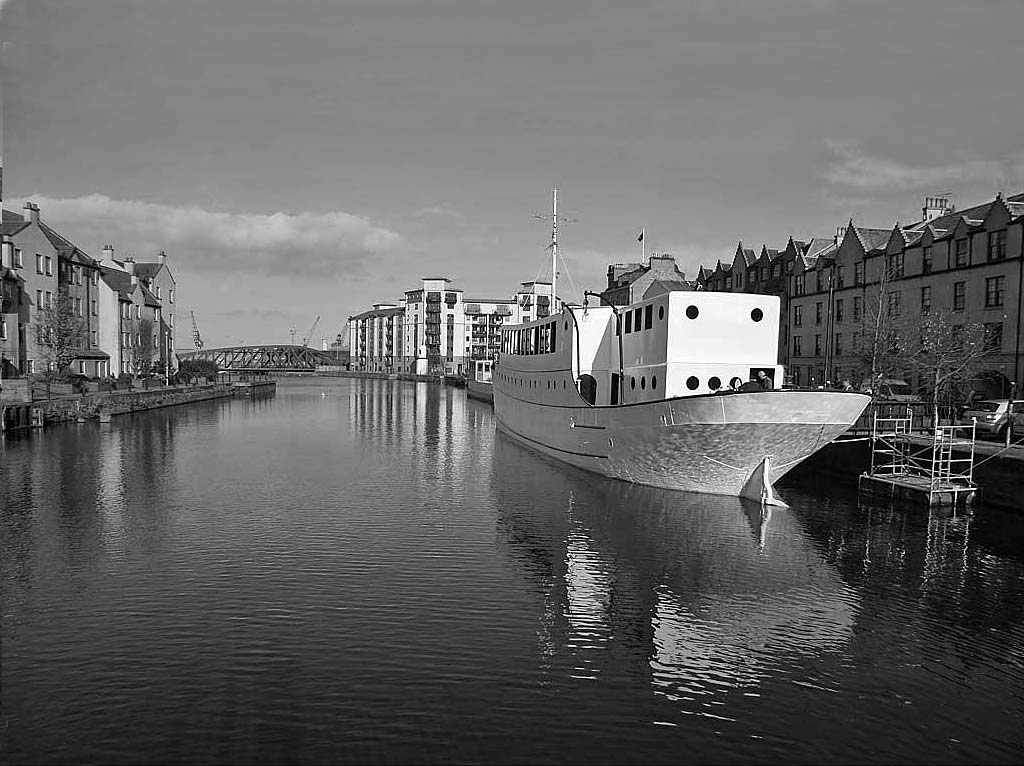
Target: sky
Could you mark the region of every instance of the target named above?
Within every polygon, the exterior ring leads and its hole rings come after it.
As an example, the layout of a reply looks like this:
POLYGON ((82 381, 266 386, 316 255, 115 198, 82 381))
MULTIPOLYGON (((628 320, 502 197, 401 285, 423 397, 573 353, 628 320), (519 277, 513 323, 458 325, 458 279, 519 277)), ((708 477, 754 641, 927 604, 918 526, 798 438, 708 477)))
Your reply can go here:
MULTIPOLYGON (((194 311, 207 347, 301 339, 320 317, 311 345, 340 332, 347 318, 379 302, 393 302, 425 276, 447 276, 470 297, 509 297, 524 280, 549 279, 549 225, 533 216, 550 213, 552 188, 559 188, 559 213, 575 220, 560 227, 559 293, 568 298, 605 288, 608 264, 641 259, 638 231, 645 228, 647 251, 672 253, 688 276, 745 247, 783 247, 789 237, 829 236, 849 220, 872 228, 916 221, 925 196, 947 192, 960 208, 1024 190, 1023 0, 670 0, 88 0, 6 0, 1 6, 4 208, 19 211, 26 198, 40 204, 42 218, 95 258, 109 242, 118 256, 150 261, 163 249, 178 283, 179 316, 194 311)), ((179 318, 177 346, 187 347, 191 329, 179 318)))

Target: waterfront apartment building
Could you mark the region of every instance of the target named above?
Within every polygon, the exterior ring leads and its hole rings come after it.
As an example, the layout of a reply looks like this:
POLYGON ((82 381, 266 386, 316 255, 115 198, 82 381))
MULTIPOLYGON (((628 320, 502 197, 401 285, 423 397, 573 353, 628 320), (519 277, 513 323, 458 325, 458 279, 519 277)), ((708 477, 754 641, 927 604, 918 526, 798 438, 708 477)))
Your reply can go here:
POLYGON ((45 326, 47 315, 64 298, 68 311, 80 320, 85 333, 70 370, 96 378, 121 373, 173 373, 177 366, 173 351, 174 329, 175 280, 168 267, 166 255, 161 252, 156 262, 135 263, 131 258, 115 262, 111 246, 104 248, 105 262, 97 261, 41 220, 38 205, 26 201, 23 216, 4 209, 2 225, 3 242, 0 272, 3 300, 0 310, 0 357, 4 366, 4 375, 44 372, 51 363, 45 344, 39 343, 40 331, 45 326))
MULTIPOLYGON (((921 220, 909 226, 896 225, 890 229, 864 229, 849 223, 835 252, 792 276, 792 309, 789 319, 794 345, 789 362, 795 384, 818 384, 849 379, 856 385, 862 364, 853 351, 863 339, 866 312, 909 332, 929 313, 947 311, 960 326, 982 325, 991 356, 985 360, 985 380, 978 382, 988 396, 1007 396, 1011 382, 1024 382, 1024 335, 1021 288, 1024 281, 1024 193, 956 211, 944 197, 927 199, 921 220)), ((928 381, 916 378, 908 365, 899 375, 918 390, 927 390, 928 381)))
POLYGON ((404 306, 379 302, 369 311, 350 317, 348 322, 350 358, 350 369, 362 371, 392 373, 406 371, 402 353, 403 344, 404 306))
POLYGON ((656 254, 650 256, 647 264, 635 262, 612 264, 608 267, 606 288, 600 295, 601 305, 628 305, 639 300, 675 290, 694 290, 694 285, 687 281, 684 273, 678 269, 674 257, 666 253, 656 254))
MULTIPOLYGON (((872 311, 906 329, 931 312, 947 311, 967 324, 982 325, 992 354, 987 360, 981 393, 991 396, 1007 396, 1011 382, 1024 382, 1024 331, 1021 294, 1024 281, 1024 193, 1009 197, 997 196, 994 200, 959 211, 944 197, 927 198, 919 221, 907 226, 872 228, 857 226, 851 221, 833 236, 790 240, 780 253, 764 247, 758 257, 740 245, 730 265, 718 262, 715 268, 698 270, 698 290, 765 292, 781 297, 780 362, 787 367, 787 381, 796 385, 822 385, 850 380, 856 387, 864 382, 863 358, 854 350, 863 342, 865 312, 872 311)), ((926 391, 928 382, 916 379, 909 365, 899 374, 914 387, 926 391)))
POLYGON ((466 375, 475 359, 493 359, 500 348, 500 330, 507 323, 516 323, 550 315, 553 307, 558 308, 560 302, 552 296, 552 283, 539 281, 523 282, 513 296, 507 299, 468 298, 445 277, 423 278, 416 288, 406 291, 398 303, 376 303, 371 310, 348 318, 350 369, 371 372, 406 373, 425 375, 466 375))

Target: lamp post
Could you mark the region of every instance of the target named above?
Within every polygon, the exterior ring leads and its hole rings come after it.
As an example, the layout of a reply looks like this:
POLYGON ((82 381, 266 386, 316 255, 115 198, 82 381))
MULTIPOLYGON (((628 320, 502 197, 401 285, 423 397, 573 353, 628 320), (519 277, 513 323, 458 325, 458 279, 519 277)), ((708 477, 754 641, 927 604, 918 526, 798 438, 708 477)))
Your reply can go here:
POLYGON ((1008 447, 1012 444, 1014 423, 1015 418, 1014 414, 1014 410, 1016 387, 1016 381, 1011 381, 1010 388, 1010 394, 1008 404, 1008 421, 1005 433, 1005 447, 1008 447))

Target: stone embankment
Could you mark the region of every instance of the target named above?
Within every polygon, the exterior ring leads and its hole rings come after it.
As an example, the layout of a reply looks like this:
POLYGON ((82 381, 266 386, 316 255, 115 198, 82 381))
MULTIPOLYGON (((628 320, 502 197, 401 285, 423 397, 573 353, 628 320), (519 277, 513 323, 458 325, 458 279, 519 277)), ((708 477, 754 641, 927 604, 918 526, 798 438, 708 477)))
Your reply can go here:
POLYGON ((208 384, 165 387, 156 389, 89 393, 81 396, 36 401, 29 405, 13 405, 21 407, 36 409, 42 413, 42 424, 92 419, 105 419, 110 416, 189 403, 206 400, 233 396, 234 390, 232 384, 208 384))

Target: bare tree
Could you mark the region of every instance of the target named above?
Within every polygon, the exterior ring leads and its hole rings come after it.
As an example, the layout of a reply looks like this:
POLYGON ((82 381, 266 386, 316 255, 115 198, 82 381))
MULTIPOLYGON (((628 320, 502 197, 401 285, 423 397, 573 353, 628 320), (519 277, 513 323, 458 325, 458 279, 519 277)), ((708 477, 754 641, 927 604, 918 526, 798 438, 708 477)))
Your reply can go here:
POLYGON ((902 333, 899 346, 907 366, 917 371, 922 382, 930 391, 934 422, 938 424, 939 401, 954 399, 967 388, 974 377, 983 370, 986 362, 994 352, 985 333, 984 325, 979 323, 964 323, 962 318, 949 311, 941 310, 923 314, 913 327, 902 333))
POLYGON ((883 267, 881 277, 877 285, 865 290, 860 316, 855 318, 850 354, 861 376, 867 378, 873 387, 882 378, 899 376, 906 365, 901 351, 900 340, 908 325, 902 315, 902 293, 891 289, 892 278, 888 268, 883 267))
POLYGON ((46 364, 47 399, 50 395, 50 384, 55 376, 69 367, 86 343, 87 335, 86 320, 75 311, 74 298, 64 293, 58 293, 54 302, 44 308, 37 308, 37 320, 35 324, 35 336, 40 356, 46 364))
POLYGON ((154 322, 149 319, 135 319, 132 324, 130 334, 131 338, 128 355, 131 368, 136 376, 145 375, 151 371, 153 364, 156 347, 153 336, 154 330, 154 322))

